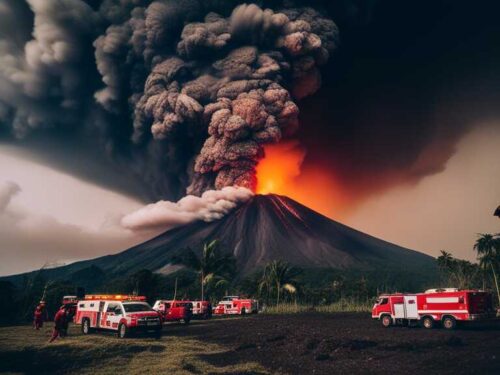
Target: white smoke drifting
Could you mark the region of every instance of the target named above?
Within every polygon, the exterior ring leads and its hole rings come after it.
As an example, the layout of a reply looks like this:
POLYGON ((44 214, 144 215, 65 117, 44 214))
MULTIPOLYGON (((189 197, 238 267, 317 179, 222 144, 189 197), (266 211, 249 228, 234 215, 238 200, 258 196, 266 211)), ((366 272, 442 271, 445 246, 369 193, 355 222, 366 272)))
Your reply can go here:
POLYGON ((199 220, 210 222, 221 218, 239 205, 248 200, 254 195, 251 190, 241 187, 226 187, 220 190, 209 190, 204 192, 201 197, 188 195, 176 202, 164 201, 160 201, 146 206, 138 210, 123 217, 121 221, 121 225, 126 228, 132 230, 144 230, 167 229, 199 220))

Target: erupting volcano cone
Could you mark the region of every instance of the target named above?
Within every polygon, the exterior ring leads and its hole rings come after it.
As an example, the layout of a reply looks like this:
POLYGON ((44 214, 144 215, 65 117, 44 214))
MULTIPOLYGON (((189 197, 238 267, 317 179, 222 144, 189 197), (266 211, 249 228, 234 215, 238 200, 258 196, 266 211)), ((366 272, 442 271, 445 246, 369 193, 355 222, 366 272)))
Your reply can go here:
POLYGON ((149 269, 156 272, 169 273, 179 268, 171 265, 172 258, 188 247, 201 251, 203 243, 218 238, 222 250, 233 253, 236 258, 240 277, 248 274, 262 267, 271 260, 281 259, 297 266, 307 269, 323 268, 372 270, 379 269, 387 270, 392 269, 401 272, 420 272, 425 269, 434 270, 435 260, 429 256, 391 244, 360 232, 332 220, 310 209, 287 197, 276 195, 257 195, 221 219, 211 222, 198 221, 169 230, 154 238, 120 253, 80 262, 48 271, 55 277, 71 277, 72 273, 93 265, 100 267, 108 275, 126 275, 142 269, 149 269))

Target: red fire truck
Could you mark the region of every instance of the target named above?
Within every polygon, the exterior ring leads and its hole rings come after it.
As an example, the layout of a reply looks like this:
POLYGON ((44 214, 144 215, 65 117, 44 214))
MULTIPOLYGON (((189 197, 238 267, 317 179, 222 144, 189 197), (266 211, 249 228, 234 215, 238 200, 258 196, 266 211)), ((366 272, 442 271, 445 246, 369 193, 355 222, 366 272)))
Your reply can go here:
POLYGON ((163 322, 178 321, 176 322, 182 321, 185 325, 189 324, 192 317, 192 313, 193 305, 191 301, 163 300, 157 300, 153 306, 153 310, 157 311, 161 316, 163 322))
POLYGON ((193 307, 193 318, 204 319, 210 319, 212 316, 212 306, 210 302, 208 301, 192 301, 193 307))
POLYGON ((161 319, 158 312, 154 311, 146 301, 145 303, 146 298, 141 296, 115 295, 86 295, 84 299, 79 301, 74 321, 77 324, 81 324, 83 334, 88 334, 96 330, 109 330, 116 331, 119 338, 126 338, 130 333, 141 332, 150 332, 154 333, 156 337, 160 337, 162 328, 161 319))
POLYGON ((385 328, 397 324, 409 324, 413 322, 420 322, 424 328, 432 328, 439 323, 446 329, 454 329, 458 321, 474 321, 492 318, 495 316, 492 303, 492 295, 487 292, 479 290, 461 290, 453 288, 447 288, 443 289, 432 289, 428 290, 423 293, 411 294, 400 294, 381 295, 377 300, 372 310, 372 318, 380 320, 385 328))
POLYGON ((233 315, 235 314, 244 315, 248 313, 258 313, 258 301, 253 299, 242 299, 238 296, 225 296, 223 300, 219 302, 214 311, 214 314, 219 315, 233 315))

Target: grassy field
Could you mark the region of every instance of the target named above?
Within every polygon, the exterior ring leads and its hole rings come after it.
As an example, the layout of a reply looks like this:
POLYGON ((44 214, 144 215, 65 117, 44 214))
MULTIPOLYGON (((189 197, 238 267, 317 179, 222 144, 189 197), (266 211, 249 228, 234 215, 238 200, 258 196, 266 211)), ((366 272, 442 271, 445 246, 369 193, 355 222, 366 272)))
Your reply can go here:
POLYGON ((314 306, 310 305, 288 303, 284 303, 277 305, 267 306, 264 313, 269 314, 291 314, 309 312, 313 311, 323 313, 350 312, 371 312, 373 304, 373 300, 361 302, 359 301, 342 300, 331 304, 314 306))
POLYGON ((227 349, 219 345, 200 341, 192 337, 180 336, 169 336, 167 328, 163 337, 159 340, 147 337, 140 337, 121 340, 111 333, 100 333, 87 336, 83 336, 77 326, 70 327, 68 337, 49 344, 52 324, 48 324, 40 331, 33 330, 30 326, 4 327, 0 328, 0 372, 33 374, 50 373, 69 373, 78 370, 78 374, 140 374, 150 373, 181 374, 266 374, 270 373, 257 363, 249 362, 226 365, 211 364, 201 358, 223 354, 227 349))

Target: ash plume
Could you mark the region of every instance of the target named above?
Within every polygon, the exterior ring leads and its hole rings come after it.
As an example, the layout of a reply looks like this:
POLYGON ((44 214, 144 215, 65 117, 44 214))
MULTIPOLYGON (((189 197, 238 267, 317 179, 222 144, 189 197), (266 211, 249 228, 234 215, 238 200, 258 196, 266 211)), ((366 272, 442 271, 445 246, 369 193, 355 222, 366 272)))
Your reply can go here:
POLYGON ((169 229, 181 225, 200 220, 210 222, 221 218, 240 204, 250 199, 254 195, 251 191, 242 187, 225 187, 220 190, 209 190, 204 192, 200 197, 191 195, 187 195, 177 202, 161 201, 146 206, 136 211, 124 216, 121 220, 121 224, 124 228, 136 231, 145 231, 159 229, 169 229))
MULTIPOLYGON (((355 201, 375 191, 442 171, 462 135, 485 117, 498 118, 496 70, 476 74, 475 68, 489 60, 488 67, 500 66, 487 52, 499 23, 487 17, 487 28, 472 38, 462 26, 470 20, 470 7, 456 4, 457 17, 444 23, 434 12, 433 2, 412 4, 411 11, 396 1, 259 0, 254 4, 233 0, 4 0, 0 2, 0 139, 32 148, 50 137, 66 145, 82 145, 82 152, 94 155, 99 149, 121 173, 147 192, 143 194, 123 183, 104 181, 102 177, 90 177, 148 201, 161 199, 176 200, 188 193, 198 195, 204 191, 229 186, 255 187, 255 167, 263 155, 263 147, 293 136, 308 149, 303 170, 318 168, 330 174, 355 201), (438 33, 422 33, 422 23, 428 18, 438 33), (343 48, 338 48, 339 32, 336 24, 340 25, 343 48), (472 72, 470 78, 461 74, 465 71, 472 72), (439 43, 427 51, 428 44, 439 43), (458 60, 467 65, 454 66, 458 60)), ((472 12, 481 20, 485 9, 472 12)), ((65 169, 76 168, 70 160, 65 169)), ((35 152, 43 154, 42 145, 35 152)))

